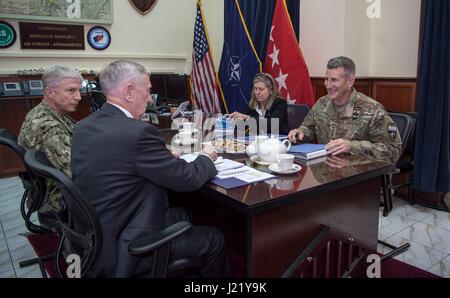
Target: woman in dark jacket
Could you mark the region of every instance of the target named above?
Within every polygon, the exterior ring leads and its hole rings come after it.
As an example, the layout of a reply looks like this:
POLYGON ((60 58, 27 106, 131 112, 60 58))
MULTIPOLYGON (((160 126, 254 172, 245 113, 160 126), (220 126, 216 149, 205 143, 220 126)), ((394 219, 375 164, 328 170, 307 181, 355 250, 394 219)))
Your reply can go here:
POLYGON ((243 114, 238 112, 234 112, 229 115, 235 120, 247 120, 253 117, 256 121, 258 130, 258 134, 288 134, 289 130, 288 126, 287 105, 287 101, 279 97, 279 93, 275 81, 271 75, 266 73, 258 73, 253 80, 253 89, 251 95, 251 99, 249 103, 249 110, 247 114, 243 114), (276 125, 276 121, 272 121, 272 119, 278 119, 278 127, 273 127, 276 125))

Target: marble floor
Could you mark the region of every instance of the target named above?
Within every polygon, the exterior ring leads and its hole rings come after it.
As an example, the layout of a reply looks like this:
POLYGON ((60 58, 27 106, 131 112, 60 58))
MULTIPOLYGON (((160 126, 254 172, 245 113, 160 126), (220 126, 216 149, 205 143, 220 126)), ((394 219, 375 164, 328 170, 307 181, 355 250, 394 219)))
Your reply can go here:
MULTIPOLYGON (((394 197, 394 208, 388 217, 383 217, 380 207, 379 234, 379 239, 397 246, 407 242, 411 244, 410 249, 396 257, 396 259, 441 276, 450 278, 450 213, 433 210, 417 205, 411 205, 400 199, 394 197)), ((26 231, 19 209, 20 202, 23 192, 23 188, 19 178, 12 178, 0 179, 0 278, 37 278, 42 277, 38 265, 31 266, 24 268, 19 268, 19 262, 36 256, 29 243, 23 235, 26 231)), ((385 253, 389 250, 379 245, 378 252, 385 253)))

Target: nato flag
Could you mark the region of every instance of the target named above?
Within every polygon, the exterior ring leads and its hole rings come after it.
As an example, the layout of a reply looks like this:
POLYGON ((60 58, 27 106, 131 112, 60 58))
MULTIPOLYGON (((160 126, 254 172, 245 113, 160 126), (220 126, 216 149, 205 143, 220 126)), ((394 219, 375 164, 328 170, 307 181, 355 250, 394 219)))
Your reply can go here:
POLYGON ((251 39, 246 28, 245 22, 241 16, 239 5, 237 0, 225 1, 226 8, 225 29, 224 43, 219 71, 219 77, 227 106, 228 112, 238 111, 244 113, 248 113, 248 104, 253 86, 253 79, 255 75, 261 71, 261 63, 252 44, 251 39))

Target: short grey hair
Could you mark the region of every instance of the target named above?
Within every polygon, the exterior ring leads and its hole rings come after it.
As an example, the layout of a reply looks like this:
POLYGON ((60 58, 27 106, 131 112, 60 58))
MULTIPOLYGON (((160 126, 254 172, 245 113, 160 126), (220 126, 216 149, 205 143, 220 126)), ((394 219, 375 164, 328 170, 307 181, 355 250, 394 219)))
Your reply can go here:
POLYGON ((119 60, 111 63, 102 70, 99 77, 102 90, 106 95, 112 90, 116 88, 121 83, 126 80, 136 80, 141 79, 141 75, 149 75, 148 71, 141 65, 132 61, 126 60, 119 60))
POLYGON ((62 80, 67 78, 72 79, 76 79, 80 80, 80 83, 82 83, 84 79, 83 78, 79 71, 73 69, 65 66, 54 66, 45 71, 45 72, 42 77, 43 84, 43 88, 49 87, 52 88, 56 87, 60 84, 62 80))
POLYGON ((346 76, 349 77, 350 75, 355 76, 356 72, 356 67, 354 62, 350 58, 342 56, 341 56, 330 59, 327 64, 327 69, 335 69, 341 67, 343 67, 346 76))

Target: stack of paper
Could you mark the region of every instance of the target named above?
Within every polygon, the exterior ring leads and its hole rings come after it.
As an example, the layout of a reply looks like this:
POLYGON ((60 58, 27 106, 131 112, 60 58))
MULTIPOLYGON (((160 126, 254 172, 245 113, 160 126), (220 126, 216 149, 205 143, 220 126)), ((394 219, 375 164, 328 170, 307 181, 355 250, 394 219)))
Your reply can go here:
MULTIPOLYGON (((247 166, 242 163, 220 157, 215 163, 218 173, 215 178, 211 180, 212 183, 220 186, 226 189, 229 189, 245 185, 252 183, 269 179, 276 176, 255 169, 247 166)), ((191 162, 197 158, 199 154, 186 154, 179 157, 189 162, 191 162)))
POLYGON ((211 181, 212 183, 220 186, 226 189, 229 189, 238 187, 256 182, 274 178, 275 176, 255 169, 247 166, 242 165, 244 166, 237 168, 223 171, 219 172, 217 176, 211 181))

